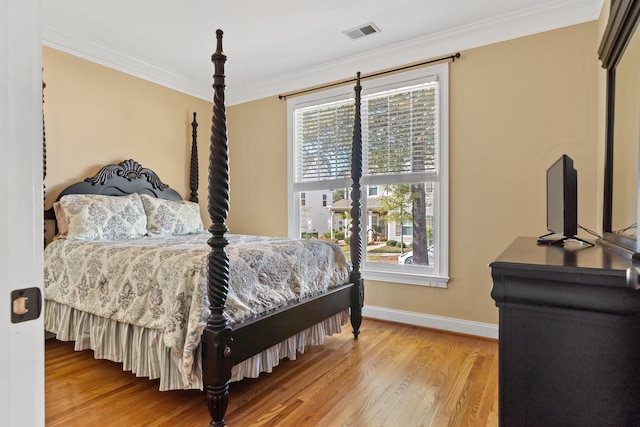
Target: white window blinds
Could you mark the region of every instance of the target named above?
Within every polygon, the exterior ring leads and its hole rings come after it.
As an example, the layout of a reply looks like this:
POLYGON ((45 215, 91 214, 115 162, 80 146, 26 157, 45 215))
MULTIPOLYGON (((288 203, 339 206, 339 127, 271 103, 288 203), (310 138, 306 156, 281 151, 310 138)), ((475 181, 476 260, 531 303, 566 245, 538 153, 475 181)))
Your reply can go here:
POLYGON ((437 127, 438 121, 437 81, 424 84, 371 95, 365 98, 362 115, 367 118, 367 141, 365 155, 366 162, 365 169, 367 175, 396 174, 436 170, 437 127))
MULTIPOLYGON (((362 128, 364 155, 364 175, 403 174, 421 172, 435 172, 437 167, 438 123, 438 81, 430 82, 372 93, 362 97, 362 128)), ((299 183, 349 178, 354 111, 353 99, 295 109, 295 151, 296 161, 295 182, 299 183)))
POLYGON ((354 100, 344 100, 344 101, 296 110, 295 115, 295 142, 297 163, 296 182, 318 181, 331 179, 346 178, 350 177, 351 146, 353 135, 354 109, 354 100))

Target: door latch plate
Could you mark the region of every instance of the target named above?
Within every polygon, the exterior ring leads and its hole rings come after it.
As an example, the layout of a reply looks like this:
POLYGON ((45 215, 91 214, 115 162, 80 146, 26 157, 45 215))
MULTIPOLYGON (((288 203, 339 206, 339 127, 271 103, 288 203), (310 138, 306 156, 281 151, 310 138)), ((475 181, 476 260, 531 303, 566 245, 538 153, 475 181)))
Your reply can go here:
POLYGON ((40 316, 42 305, 42 301, 40 289, 36 287, 11 291, 11 320, 13 324, 36 319, 40 316))

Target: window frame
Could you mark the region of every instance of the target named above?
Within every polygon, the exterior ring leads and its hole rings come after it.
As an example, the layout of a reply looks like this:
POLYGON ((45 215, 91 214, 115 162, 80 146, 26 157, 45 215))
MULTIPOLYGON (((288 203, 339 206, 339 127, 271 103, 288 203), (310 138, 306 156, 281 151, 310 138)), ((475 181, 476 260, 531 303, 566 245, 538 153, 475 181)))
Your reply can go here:
MULTIPOLYGON (((439 124, 438 151, 436 172, 424 171, 424 182, 434 182, 434 240, 435 254, 433 266, 397 265, 374 262, 369 262, 363 257, 362 271, 364 279, 396 283, 446 288, 449 278, 448 274, 449 230, 449 101, 448 62, 428 67, 363 81, 362 98, 373 92, 378 92, 408 85, 413 81, 425 81, 436 77, 439 82, 438 103, 439 124)), ((323 187, 323 180, 314 183, 304 190, 295 190, 295 141, 294 118, 296 109, 353 98, 353 88, 349 85, 316 92, 287 100, 288 144, 288 226, 289 236, 296 237, 300 228, 299 205, 299 191, 322 189, 331 190, 332 187, 323 187)), ((388 177, 381 177, 375 176, 363 176, 361 185, 381 185, 388 181, 388 177)), ((350 187, 350 179, 325 181, 328 185, 350 187)), ((367 221, 367 192, 363 191, 362 210, 362 221, 367 221)), ((415 178, 399 175, 395 177, 395 183, 415 182, 415 178)), ((362 241, 366 243, 366 226, 362 226, 362 241)), ((363 137, 367 129, 363 126, 363 137)))

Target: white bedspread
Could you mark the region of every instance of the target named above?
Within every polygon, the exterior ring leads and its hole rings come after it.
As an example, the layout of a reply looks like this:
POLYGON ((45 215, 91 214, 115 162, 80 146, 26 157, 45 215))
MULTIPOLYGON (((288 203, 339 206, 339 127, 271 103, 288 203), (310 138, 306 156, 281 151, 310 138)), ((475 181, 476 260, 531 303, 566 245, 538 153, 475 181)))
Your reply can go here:
MULTIPOLYGON (((193 375, 194 358, 209 311, 206 295, 206 257, 210 249, 206 242, 210 235, 203 233, 184 236, 160 237, 145 237, 131 240, 78 242, 61 239, 53 242, 45 248, 44 277, 45 299, 88 313, 119 322, 160 331, 166 347, 182 360, 182 371, 188 377, 193 375)), ((289 301, 302 299, 347 282, 349 273, 345 257, 338 246, 326 241, 299 239, 279 239, 251 236, 229 235, 230 283, 226 312, 234 323, 286 304, 289 301)))

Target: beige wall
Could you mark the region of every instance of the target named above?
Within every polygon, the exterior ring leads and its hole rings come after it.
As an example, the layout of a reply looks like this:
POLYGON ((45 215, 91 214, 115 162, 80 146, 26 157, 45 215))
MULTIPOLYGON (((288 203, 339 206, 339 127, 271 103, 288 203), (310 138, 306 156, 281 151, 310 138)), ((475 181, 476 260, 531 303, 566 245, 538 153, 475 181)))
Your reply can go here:
POLYGON ((590 229, 601 228, 596 221, 597 155, 596 151, 597 93, 597 48, 596 23, 590 23, 497 44, 466 52, 460 62, 451 66, 451 185, 450 248, 451 270, 450 289, 440 293, 441 302, 425 295, 421 309, 430 313, 490 323, 497 322, 497 311, 490 297, 491 281, 487 265, 518 235, 538 236, 545 233, 546 225, 546 169, 563 154, 571 156, 578 171, 578 223, 590 229))
POLYGON ((208 148, 212 110, 211 103, 199 99, 44 46, 43 51, 43 78, 46 84, 44 109, 47 146, 47 174, 45 182, 48 196, 45 206, 49 207, 64 186, 95 174, 101 165, 120 162, 130 158, 157 172, 162 180, 186 198, 190 193, 188 180, 191 143, 191 124, 193 111, 198 113, 199 129, 198 141, 200 162, 200 205, 206 221, 206 200, 208 148))
MULTIPOLYGON (((380 282, 367 282, 365 303, 369 305, 488 323, 498 323, 497 310, 490 294, 492 283, 488 266, 516 236, 538 236, 545 233, 545 170, 565 152, 572 157, 579 174, 579 223, 587 228, 599 230, 598 176, 598 74, 597 47, 599 43, 598 22, 592 22, 462 52, 462 58, 450 66, 450 280, 448 290, 380 282)), ((279 235, 286 233, 287 168, 286 159, 286 103, 273 97, 228 108, 231 159, 232 213, 230 222, 234 232, 279 235)))
MULTIPOLYGON (((597 54, 602 23, 592 22, 462 52, 462 58, 450 66, 450 280, 448 290, 379 282, 367 282, 366 301, 368 305, 488 323, 497 323, 497 310, 490 294, 492 284, 488 265, 518 235, 538 236, 545 232, 545 169, 563 153, 571 155, 579 174, 579 224, 600 231, 602 139, 602 76, 597 54)), ((132 158, 157 171, 165 181, 187 196, 191 112, 199 112, 200 202, 206 219, 206 180, 211 107, 209 103, 45 47, 44 51, 45 107, 48 146, 47 156, 48 172, 46 182, 50 197, 55 197, 62 186, 95 173, 100 164, 132 158)), ((272 97, 227 108, 230 161, 231 203, 228 224, 231 232, 280 236, 287 234, 287 102, 272 97)))
POLYGON ((230 163, 230 210, 227 224, 231 233, 254 234, 272 236, 287 236, 287 220, 287 102, 274 97, 228 107, 227 114, 230 163))

